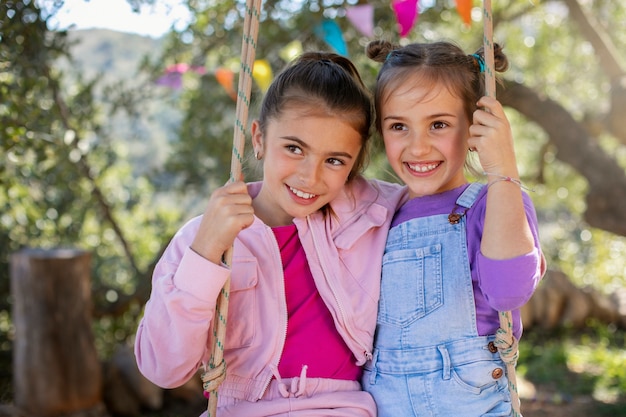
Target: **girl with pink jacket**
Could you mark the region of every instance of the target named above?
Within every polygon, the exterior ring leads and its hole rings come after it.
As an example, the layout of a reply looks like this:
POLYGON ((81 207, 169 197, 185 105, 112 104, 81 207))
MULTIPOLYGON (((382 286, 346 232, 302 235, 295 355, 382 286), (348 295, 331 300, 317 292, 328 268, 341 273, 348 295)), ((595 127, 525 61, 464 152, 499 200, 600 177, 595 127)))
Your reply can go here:
POLYGON ((361 389, 362 366, 371 356, 380 286, 382 254, 393 214, 405 196, 405 187, 361 178, 372 117, 372 101, 355 67, 348 59, 333 53, 306 53, 276 77, 263 100, 259 119, 252 122, 251 131, 255 157, 263 163, 263 182, 253 183, 234 182, 218 189, 210 197, 205 213, 184 225, 171 242, 154 271, 152 293, 137 331, 135 353, 141 373, 158 385, 169 389, 183 384, 207 363, 214 342, 212 324, 218 295, 230 273, 231 279, 230 296, 224 356, 227 365, 226 378, 218 390, 218 416, 376 416, 376 407, 371 396, 361 389), (222 254, 234 244, 231 272, 222 262, 222 254))

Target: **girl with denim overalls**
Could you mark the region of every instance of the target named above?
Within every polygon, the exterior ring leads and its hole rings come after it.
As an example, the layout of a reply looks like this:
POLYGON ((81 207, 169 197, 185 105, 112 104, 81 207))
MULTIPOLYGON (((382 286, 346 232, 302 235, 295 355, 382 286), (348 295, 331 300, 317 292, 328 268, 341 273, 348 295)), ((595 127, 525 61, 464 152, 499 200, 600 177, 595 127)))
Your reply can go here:
MULTIPOLYGON (((519 339, 522 332, 519 308, 528 301, 545 270, 545 262, 539 246, 536 215, 530 197, 523 192, 517 168, 511 130, 502 106, 494 98, 484 97, 483 51, 468 55, 451 43, 411 44, 399 49, 382 40, 368 45, 368 57, 384 63, 378 76, 375 97, 378 130, 382 134, 388 159, 395 172, 408 186, 410 199, 396 212, 388 237, 383 260, 381 292, 373 357, 367 364, 362 380, 364 389, 372 394, 377 404, 379 416, 509 416, 512 410, 504 364, 493 342, 499 325, 498 311, 513 311, 515 337, 519 339), (469 182, 464 173, 468 152, 478 157, 487 184, 469 182)), ((495 69, 502 72, 509 65, 499 46, 495 44, 495 69)))

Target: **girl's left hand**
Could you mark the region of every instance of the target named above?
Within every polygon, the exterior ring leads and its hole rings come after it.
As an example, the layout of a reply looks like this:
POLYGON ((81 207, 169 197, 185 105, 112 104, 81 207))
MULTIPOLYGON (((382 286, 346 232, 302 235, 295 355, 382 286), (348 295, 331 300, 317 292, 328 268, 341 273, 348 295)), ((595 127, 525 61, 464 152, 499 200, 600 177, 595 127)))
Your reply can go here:
POLYGON ((469 149, 477 153, 483 169, 487 173, 517 178, 518 174, 511 128, 503 108, 499 101, 494 98, 485 96, 480 99, 477 104, 478 108, 473 115, 473 124, 469 127, 470 136, 468 140, 469 149))

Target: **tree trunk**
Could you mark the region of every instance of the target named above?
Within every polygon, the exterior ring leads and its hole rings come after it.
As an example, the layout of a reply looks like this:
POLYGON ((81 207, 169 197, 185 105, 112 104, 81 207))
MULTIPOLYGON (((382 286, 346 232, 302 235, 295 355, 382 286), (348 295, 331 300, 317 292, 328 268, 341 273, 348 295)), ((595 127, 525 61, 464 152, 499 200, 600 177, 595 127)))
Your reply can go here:
POLYGON ((91 257, 89 253, 71 249, 40 250, 36 249, 25 249, 11 255, 11 281, 13 301, 13 321, 15 328, 15 339, 13 351, 14 404, 27 415, 46 417, 93 414, 94 409, 102 408, 102 373, 101 366, 95 347, 91 326, 91 304, 90 271, 91 257))

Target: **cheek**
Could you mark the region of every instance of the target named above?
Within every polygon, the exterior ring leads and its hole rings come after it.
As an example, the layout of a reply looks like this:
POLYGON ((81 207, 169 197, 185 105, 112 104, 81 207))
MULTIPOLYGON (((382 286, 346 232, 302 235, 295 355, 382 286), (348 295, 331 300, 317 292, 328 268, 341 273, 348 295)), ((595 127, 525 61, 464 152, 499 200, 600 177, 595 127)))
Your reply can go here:
POLYGON ((445 147, 445 151, 447 155, 451 155, 455 158, 460 158, 464 160, 467 153, 468 147, 467 137, 460 135, 450 138, 450 140, 446 141, 445 147))
POLYGON ((399 146, 398 148, 397 142, 390 139, 384 139, 383 141, 384 143, 385 151, 387 155, 390 159, 399 153, 399 146))
POLYGON ((348 179, 351 170, 346 170, 340 174, 337 173, 326 179, 327 190, 330 200, 334 199, 341 191, 344 187, 348 179))
POLYGON ((465 159, 467 158, 467 154, 468 150, 467 151, 468 144, 467 146, 467 141, 461 141, 459 142, 454 142, 450 147, 448 151, 448 155, 452 155, 452 158, 460 165, 465 164, 465 159))

